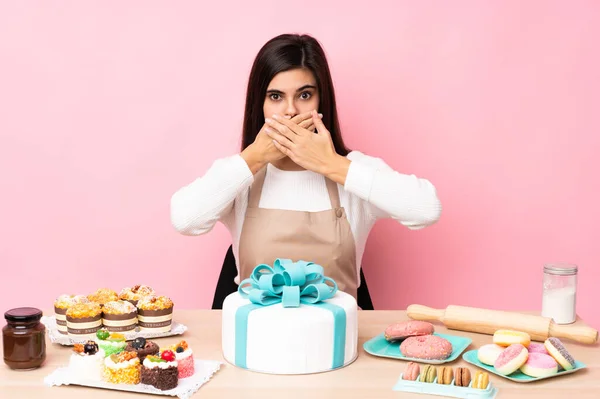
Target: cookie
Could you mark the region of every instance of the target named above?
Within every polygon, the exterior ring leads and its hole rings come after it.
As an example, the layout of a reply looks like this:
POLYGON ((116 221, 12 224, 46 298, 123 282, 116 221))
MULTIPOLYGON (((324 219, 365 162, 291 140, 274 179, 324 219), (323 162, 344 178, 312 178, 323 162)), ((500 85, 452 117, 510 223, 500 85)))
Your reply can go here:
POLYGON ((437 382, 439 384, 449 385, 452 382, 454 375, 452 368, 447 366, 443 366, 438 369, 437 376, 438 379, 437 382))
POLYGON ((455 385, 457 386, 468 387, 470 383, 471 379, 471 374, 469 369, 465 367, 459 367, 456 369, 455 378, 455 385))
POLYGON ((411 320, 393 324, 387 327, 384 332, 385 339, 389 341, 400 341, 412 336, 420 336, 433 334, 434 330, 433 324, 423 321, 411 320))
POLYGON ((400 352, 406 357, 431 360, 443 360, 449 358, 453 350, 451 342, 441 337, 435 335, 411 336, 403 341, 400 347, 400 352))
POLYGON ((433 383, 435 380, 437 374, 436 372, 436 368, 430 365, 426 365, 423 369, 419 378, 419 382, 433 383))

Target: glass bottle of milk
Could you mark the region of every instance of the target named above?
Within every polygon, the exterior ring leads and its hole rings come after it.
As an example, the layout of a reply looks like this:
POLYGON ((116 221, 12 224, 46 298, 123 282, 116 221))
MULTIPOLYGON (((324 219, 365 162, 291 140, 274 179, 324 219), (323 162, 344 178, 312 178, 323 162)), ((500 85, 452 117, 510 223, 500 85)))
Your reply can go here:
POLYGON ((552 318, 556 324, 569 324, 575 322, 577 316, 576 313, 577 267, 576 265, 567 263, 552 263, 544 265, 542 315, 544 317, 552 318))

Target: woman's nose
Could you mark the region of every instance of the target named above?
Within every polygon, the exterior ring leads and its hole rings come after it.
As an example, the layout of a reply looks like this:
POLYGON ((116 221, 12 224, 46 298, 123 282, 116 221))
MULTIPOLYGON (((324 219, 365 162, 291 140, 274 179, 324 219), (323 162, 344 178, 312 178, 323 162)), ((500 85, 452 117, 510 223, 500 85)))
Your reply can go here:
POLYGON ((293 100, 289 100, 287 103, 285 114, 286 117, 291 118, 297 115, 297 109, 293 100))

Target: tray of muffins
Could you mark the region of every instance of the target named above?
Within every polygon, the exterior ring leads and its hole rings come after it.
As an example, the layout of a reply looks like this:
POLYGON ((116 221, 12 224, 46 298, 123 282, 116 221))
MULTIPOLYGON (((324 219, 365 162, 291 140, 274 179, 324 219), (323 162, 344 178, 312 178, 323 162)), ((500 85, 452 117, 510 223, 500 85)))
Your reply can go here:
POLYGON ((74 344, 68 365, 55 370, 44 379, 44 383, 49 386, 76 385, 124 391, 175 396, 186 399, 192 395, 220 369, 221 362, 196 359, 192 350, 185 340, 162 347, 154 342, 143 337, 138 337, 127 343, 124 334, 117 332, 111 332, 104 328, 96 332, 94 339, 89 339, 83 343, 74 344))
POLYGON ((454 368, 447 366, 420 365, 414 362, 409 362, 392 390, 399 391, 460 398, 471 398, 492 399, 496 397, 498 390, 489 380, 489 373, 477 370, 473 375, 469 367, 458 367, 454 368))
POLYGON ((88 339, 93 338, 98 330, 104 328, 110 332, 117 332, 123 334, 128 341, 139 337, 148 338, 157 338, 183 334, 188 328, 184 325, 172 320, 174 304, 169 297, 157 294, 151 287, 143 285, 136 286, 123 288, 119 293, 107 288, 102 288, 89 295, 60 295, 54 302, 54 316, 45 316, 41 321, 46 325, 51 342, 69 346, 79 343, 85 343, 88 339))

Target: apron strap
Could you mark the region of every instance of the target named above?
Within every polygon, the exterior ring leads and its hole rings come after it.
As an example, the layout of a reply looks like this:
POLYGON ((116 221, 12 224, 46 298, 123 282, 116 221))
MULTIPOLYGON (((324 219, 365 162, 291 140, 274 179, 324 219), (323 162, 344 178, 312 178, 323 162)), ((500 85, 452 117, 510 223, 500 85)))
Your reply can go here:
POLYGON ((254 181, 250 188, 249 200, 248 205, 249 208, 258 208, 262 192, 263 185, 265 179, 267 166, 265 166, 260 170, 258 171, 254 177, 254 181))
MULTIPOLYGON (((258 171, 254 177, 254 181, 250 189, 248 207, 251 208, 258 208, 261 196, 267 170, 267 166, 258 171)), ((341 207, 340 199, 339 195, 339 191, 336 183, 329 179, 325 177, 325 181, 332 209, 336 209, 341 207)))
POLYGON ((325 178, 325 180, 330 200, 332 208, 332 209, 336 209, 341 207, 339 193, 337 185, 335 182, 327 178, 325 178))

